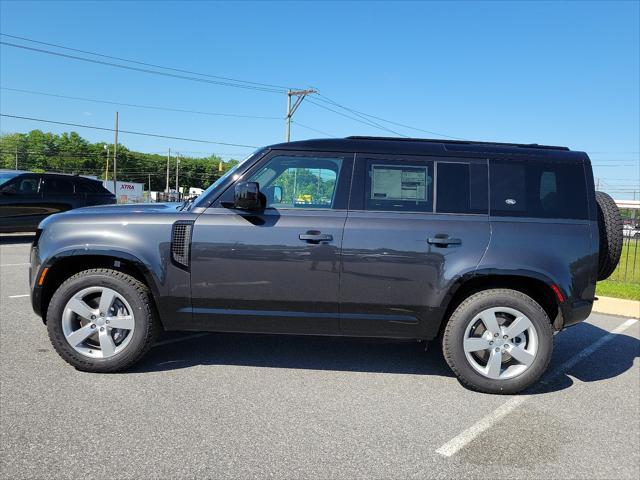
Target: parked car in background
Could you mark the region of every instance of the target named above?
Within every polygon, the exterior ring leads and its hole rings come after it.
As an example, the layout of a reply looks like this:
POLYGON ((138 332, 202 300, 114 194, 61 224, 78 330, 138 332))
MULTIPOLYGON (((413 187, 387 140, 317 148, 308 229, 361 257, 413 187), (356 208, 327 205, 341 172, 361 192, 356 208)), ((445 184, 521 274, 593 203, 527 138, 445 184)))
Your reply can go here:
POLYGON ((83 177, 71 175, 42 173, 36 173, 14 170, 0 170, 0 233, 12 232, 35 231, 39 223, 49 215, 81 207, 117 203, 114 195, 104 188, 101 182, 83 177))
POLYGON ((623 226, 623 233, 625 237, 635 238, 640 239, 640 225, 633 225, 629 224, 623 226))
POLYGON ((515 393, 535 383, 550 364, 554 333, 585 320, 592 310, 597 280, 607 278, 618 264, 622 243, 622 221, 616 204, 608 195, 595 191, 589 156, 562 147, 458 141, 350 137, 285 143, 261 149, 221 177, 195 200, 174 208, 162 205, 85 208, 43 220, 31 250, 30 280, 32 308, 45 320, 53 347, 69 363, 82 371, 115 372, 129 368, 151 348, 158 330, 175 330, 326 335, 440 341, 446 361, 464 385, 483 392, 515 393))

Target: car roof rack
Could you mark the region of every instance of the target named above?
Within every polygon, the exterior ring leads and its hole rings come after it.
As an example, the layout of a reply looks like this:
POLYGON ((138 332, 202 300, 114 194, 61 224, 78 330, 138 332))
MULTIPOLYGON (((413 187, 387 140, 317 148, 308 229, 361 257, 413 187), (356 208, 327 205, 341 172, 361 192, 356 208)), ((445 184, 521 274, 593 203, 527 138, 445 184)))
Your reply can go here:
POLYGON ((571 150, 567 147, 532 144, 504 143, 496 142, 475 141, 459 140, 430 139, 403 137, 405 138, 395 137, 369 136, 349 136, 345 139, 362 140, 389 141, 408 142, 419 142, 445 144, 458 145, 478 145, 510 147, 515 147, 533 149, 560 150, 567 151, 571 150))

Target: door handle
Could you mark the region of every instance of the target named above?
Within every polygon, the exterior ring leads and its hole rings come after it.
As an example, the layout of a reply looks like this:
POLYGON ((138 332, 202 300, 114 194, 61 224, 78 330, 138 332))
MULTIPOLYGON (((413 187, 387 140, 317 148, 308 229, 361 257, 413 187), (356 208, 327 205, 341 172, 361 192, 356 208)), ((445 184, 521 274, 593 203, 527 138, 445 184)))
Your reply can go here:
POLYGON ((315 231, 310 231, 303 234, 299 234, 299 239, 311 243, 329 242, 333 241, 333 236, 330 234, 323 234, 319 232, 315 231))
POLYGON ((437 235, 434 237, 430 237, 427 239, 427 243, 437 246, 445 247, 449 245, 459 245, 462 243, 460 238, 450 238, 444 235, 437 235))

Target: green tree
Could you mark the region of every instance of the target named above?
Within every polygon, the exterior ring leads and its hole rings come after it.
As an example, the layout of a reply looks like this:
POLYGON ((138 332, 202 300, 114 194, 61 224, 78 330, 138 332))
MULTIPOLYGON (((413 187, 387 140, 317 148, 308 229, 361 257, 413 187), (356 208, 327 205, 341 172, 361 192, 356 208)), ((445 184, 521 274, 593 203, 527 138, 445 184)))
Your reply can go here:
MULTIPOLYGON (((114 146, 103 142, 91 143, 75 132, 64 133, 59 135, 38 130, 33 130, 27 133, 15 133, 0 135, 0 168, 15 169, 16 151, 18 159, 18 169, 42 172, 56 172, 95 176, 100 179, 104 179, 107 159, 105 145, 109 148, 109 174, 108 179, 112 179, 114 146)), ((166 183, 166 165, 167 159, 165 155, 132 151, 119 143, 117 158, 117 174, 119 180, 136 182, 148 184, 150 175, 152 190, 164 190, 166 183)), ((180 187, 189 187, 206 188, 220 176, 219 166, 223 159, 211 153, 206 159, 180 155, 180 187)), ((170 164, 170 187, 175 188, 175 156, 170 164)), ((223 163, 224 172, 236 164, 237 160, 230 160, 223 163)))

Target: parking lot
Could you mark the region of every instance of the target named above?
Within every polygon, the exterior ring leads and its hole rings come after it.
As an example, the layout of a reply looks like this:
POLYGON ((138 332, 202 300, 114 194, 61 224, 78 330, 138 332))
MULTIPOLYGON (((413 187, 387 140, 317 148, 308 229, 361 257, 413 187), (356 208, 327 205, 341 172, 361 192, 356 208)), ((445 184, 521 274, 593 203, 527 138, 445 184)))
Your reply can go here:
POLYGON ((83 478, 267 477, 376 478, 506 477, 511 478, 638 478, 640 474, 640 325, 637 320, 593 314, 587 322, 556 335, 554 359, 548 372, 536 389, 514 397, 479 394, 464 389, 448 370, 435 344, 425 352, 424 344, 326 338, 211 334, 167 334, 133 370, 122 374, 101 375, 78 372, 62 361, 51 347, 41 320, 32 313, 28 294, 28 236, 0 236, 0 477, 83 478))

